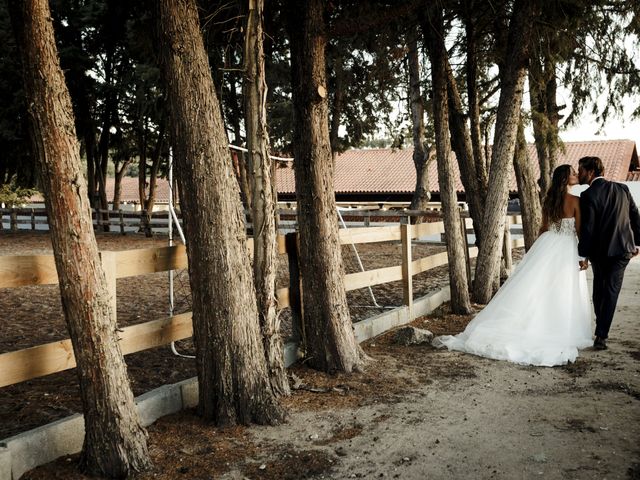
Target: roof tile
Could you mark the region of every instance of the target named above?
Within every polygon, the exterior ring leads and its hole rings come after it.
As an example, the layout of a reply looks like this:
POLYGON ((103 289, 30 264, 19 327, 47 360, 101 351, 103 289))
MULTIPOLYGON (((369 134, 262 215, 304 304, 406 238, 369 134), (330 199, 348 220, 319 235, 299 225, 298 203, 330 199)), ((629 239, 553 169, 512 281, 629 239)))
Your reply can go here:
MULTIPOLYGON (((412 158, 413 147, 401 150, 377 149, 349 150, 337 156, 335 171, 335 190, 336 194, 349 193, 411 193, 415 190, 416 175, 412 158)), ((606 177, 614 180, 623 181, 627 180, 627 173, 633 164, 637 165, 638 159, 635 142, 631 140, 603 140, 605 141, 565 142, 563 151, 559 153, 558 164, 569 163, 577 169, 578 161, 581 157, 589 155, 598 156, 603 160, 606 177)), ((279 193, 295 193, 295 179, 292 166, 277 169, 277 183, 279 193)), ((429 183, 431 192, 439 192, 436 159, 429 163, 429 183)), ((536 175, 540 175, 535 145, 529 143, 527 151, 536 175)), ((452 163, 456 180, 456 189, 459 193, 464 191, 454 153, 452 152, 452 163)), ((514 170, 510 169, 509 190, 515 192, 517 188, 514 170)))

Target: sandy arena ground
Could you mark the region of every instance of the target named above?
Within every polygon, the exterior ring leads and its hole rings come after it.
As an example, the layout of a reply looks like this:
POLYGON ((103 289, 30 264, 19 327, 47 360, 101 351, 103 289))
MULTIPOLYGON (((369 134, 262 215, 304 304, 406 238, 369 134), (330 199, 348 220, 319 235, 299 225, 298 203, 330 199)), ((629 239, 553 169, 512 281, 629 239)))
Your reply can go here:
MULTIPOLYGON (((154 469, 135 477, 142 479, 298 479, 389 478, 412 479, 640 479, 640 258, 632 260, 626 275, 607 351, 584 350, 574 364, 555 368, 526 367, 423 346, 405 347, 394 344, 392 331, 363 345, 372 359, 365 372, 351 375, 324 375, 300 365, 290 368, 291 381, 299 387, 283 402, 290 412, 285 425, 240 427, 221 430, 205 424, 190 411, 162 418, 148 429, 154 469)), ((470 318, 449 314, 446 306, 429 316, 416 320, 414 324, 439 334, 460 332, 470 318)), ((75 470, 75 457, 68 457, 30 472, 22 478, 35 479, 85 479, 75 470)))

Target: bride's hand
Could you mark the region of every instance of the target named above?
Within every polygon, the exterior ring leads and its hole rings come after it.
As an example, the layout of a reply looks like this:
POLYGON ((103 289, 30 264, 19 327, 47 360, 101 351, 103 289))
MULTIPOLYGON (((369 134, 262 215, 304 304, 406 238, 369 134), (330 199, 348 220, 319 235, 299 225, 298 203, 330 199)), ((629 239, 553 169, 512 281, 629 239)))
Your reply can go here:
POLYGON ((585 270, 587 269, 589 264, 587 259, 579 261, 580 270, 585 270))

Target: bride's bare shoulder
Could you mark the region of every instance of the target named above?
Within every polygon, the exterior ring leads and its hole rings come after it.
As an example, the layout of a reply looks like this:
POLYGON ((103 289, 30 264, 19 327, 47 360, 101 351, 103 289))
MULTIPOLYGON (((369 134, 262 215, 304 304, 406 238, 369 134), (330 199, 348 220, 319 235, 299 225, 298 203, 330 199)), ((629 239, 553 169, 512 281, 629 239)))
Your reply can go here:
POLYGON ((579 203, 579 201, 580 197, 572 194, 573 193, 567 192, 566 192, 563 199, 566 205, 567 204, 574 204, 579 203))
POLYGON ((579 198, 569 193, 565 193, 563 201, 564 201, 563 208, 565 217, 573 217, 577 214, 579 214, 579 198))

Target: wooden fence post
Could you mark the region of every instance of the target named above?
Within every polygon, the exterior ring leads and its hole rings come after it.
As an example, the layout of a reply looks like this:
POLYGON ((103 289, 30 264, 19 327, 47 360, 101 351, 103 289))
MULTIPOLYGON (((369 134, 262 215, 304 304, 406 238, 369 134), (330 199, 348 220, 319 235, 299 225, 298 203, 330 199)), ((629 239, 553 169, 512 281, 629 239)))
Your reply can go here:
POLYGON ((462 209, 460 215, 462 235, 464 248, 465 259, 467 275, 468 288, 471 289, 472 282, 471 271, 471 261, 469 253, 469 247, 466 228, 466 220, 464 216, 462 216, 462 209))
POLYGON ((152 232, 151 231, 151 214, 148 213, 146 209, 141 211, 140 220, 140 230, 146 234, 144 235, 151 236, 152 232))
POLYGON ((299 248, 298 241, 299 243, 298 233, 293 232, 285 234, 285 245, 288 258, 289 280, 289 301, 292 319, 292 333, 293 341, 303 344, 305 339, 304 330, 302 294, 301 278, 300 274, 298 257, 299 248))
POLYGON ((124 222, 123 213, 122 209, 119 209, 119 214, 120 230, 122 235, 125 235, 125 231, 124 222))
POLYGON ((102 266, 105 274, 109 297, 113 312, 114 317, 117 322, 117 312, 116 279, 116 257, 117 253, 109 251, 101 251, 100 254, 102 266))
POLYGON ((402 267, 403 289, 403 304, 409 308, 409 318, 413 320, 413 293, 412 278, 413 274, 412 269, 412 248, 411 233, 412 227, 406 218, 407 223, 403 223, 400 225, 401 231, 402 253, 402 267))
POLYGON ((18 227, 17 210, 14 208, 11 209, 10 218, 10 228, 12 232, 16 232, 18 231, 18 227))

